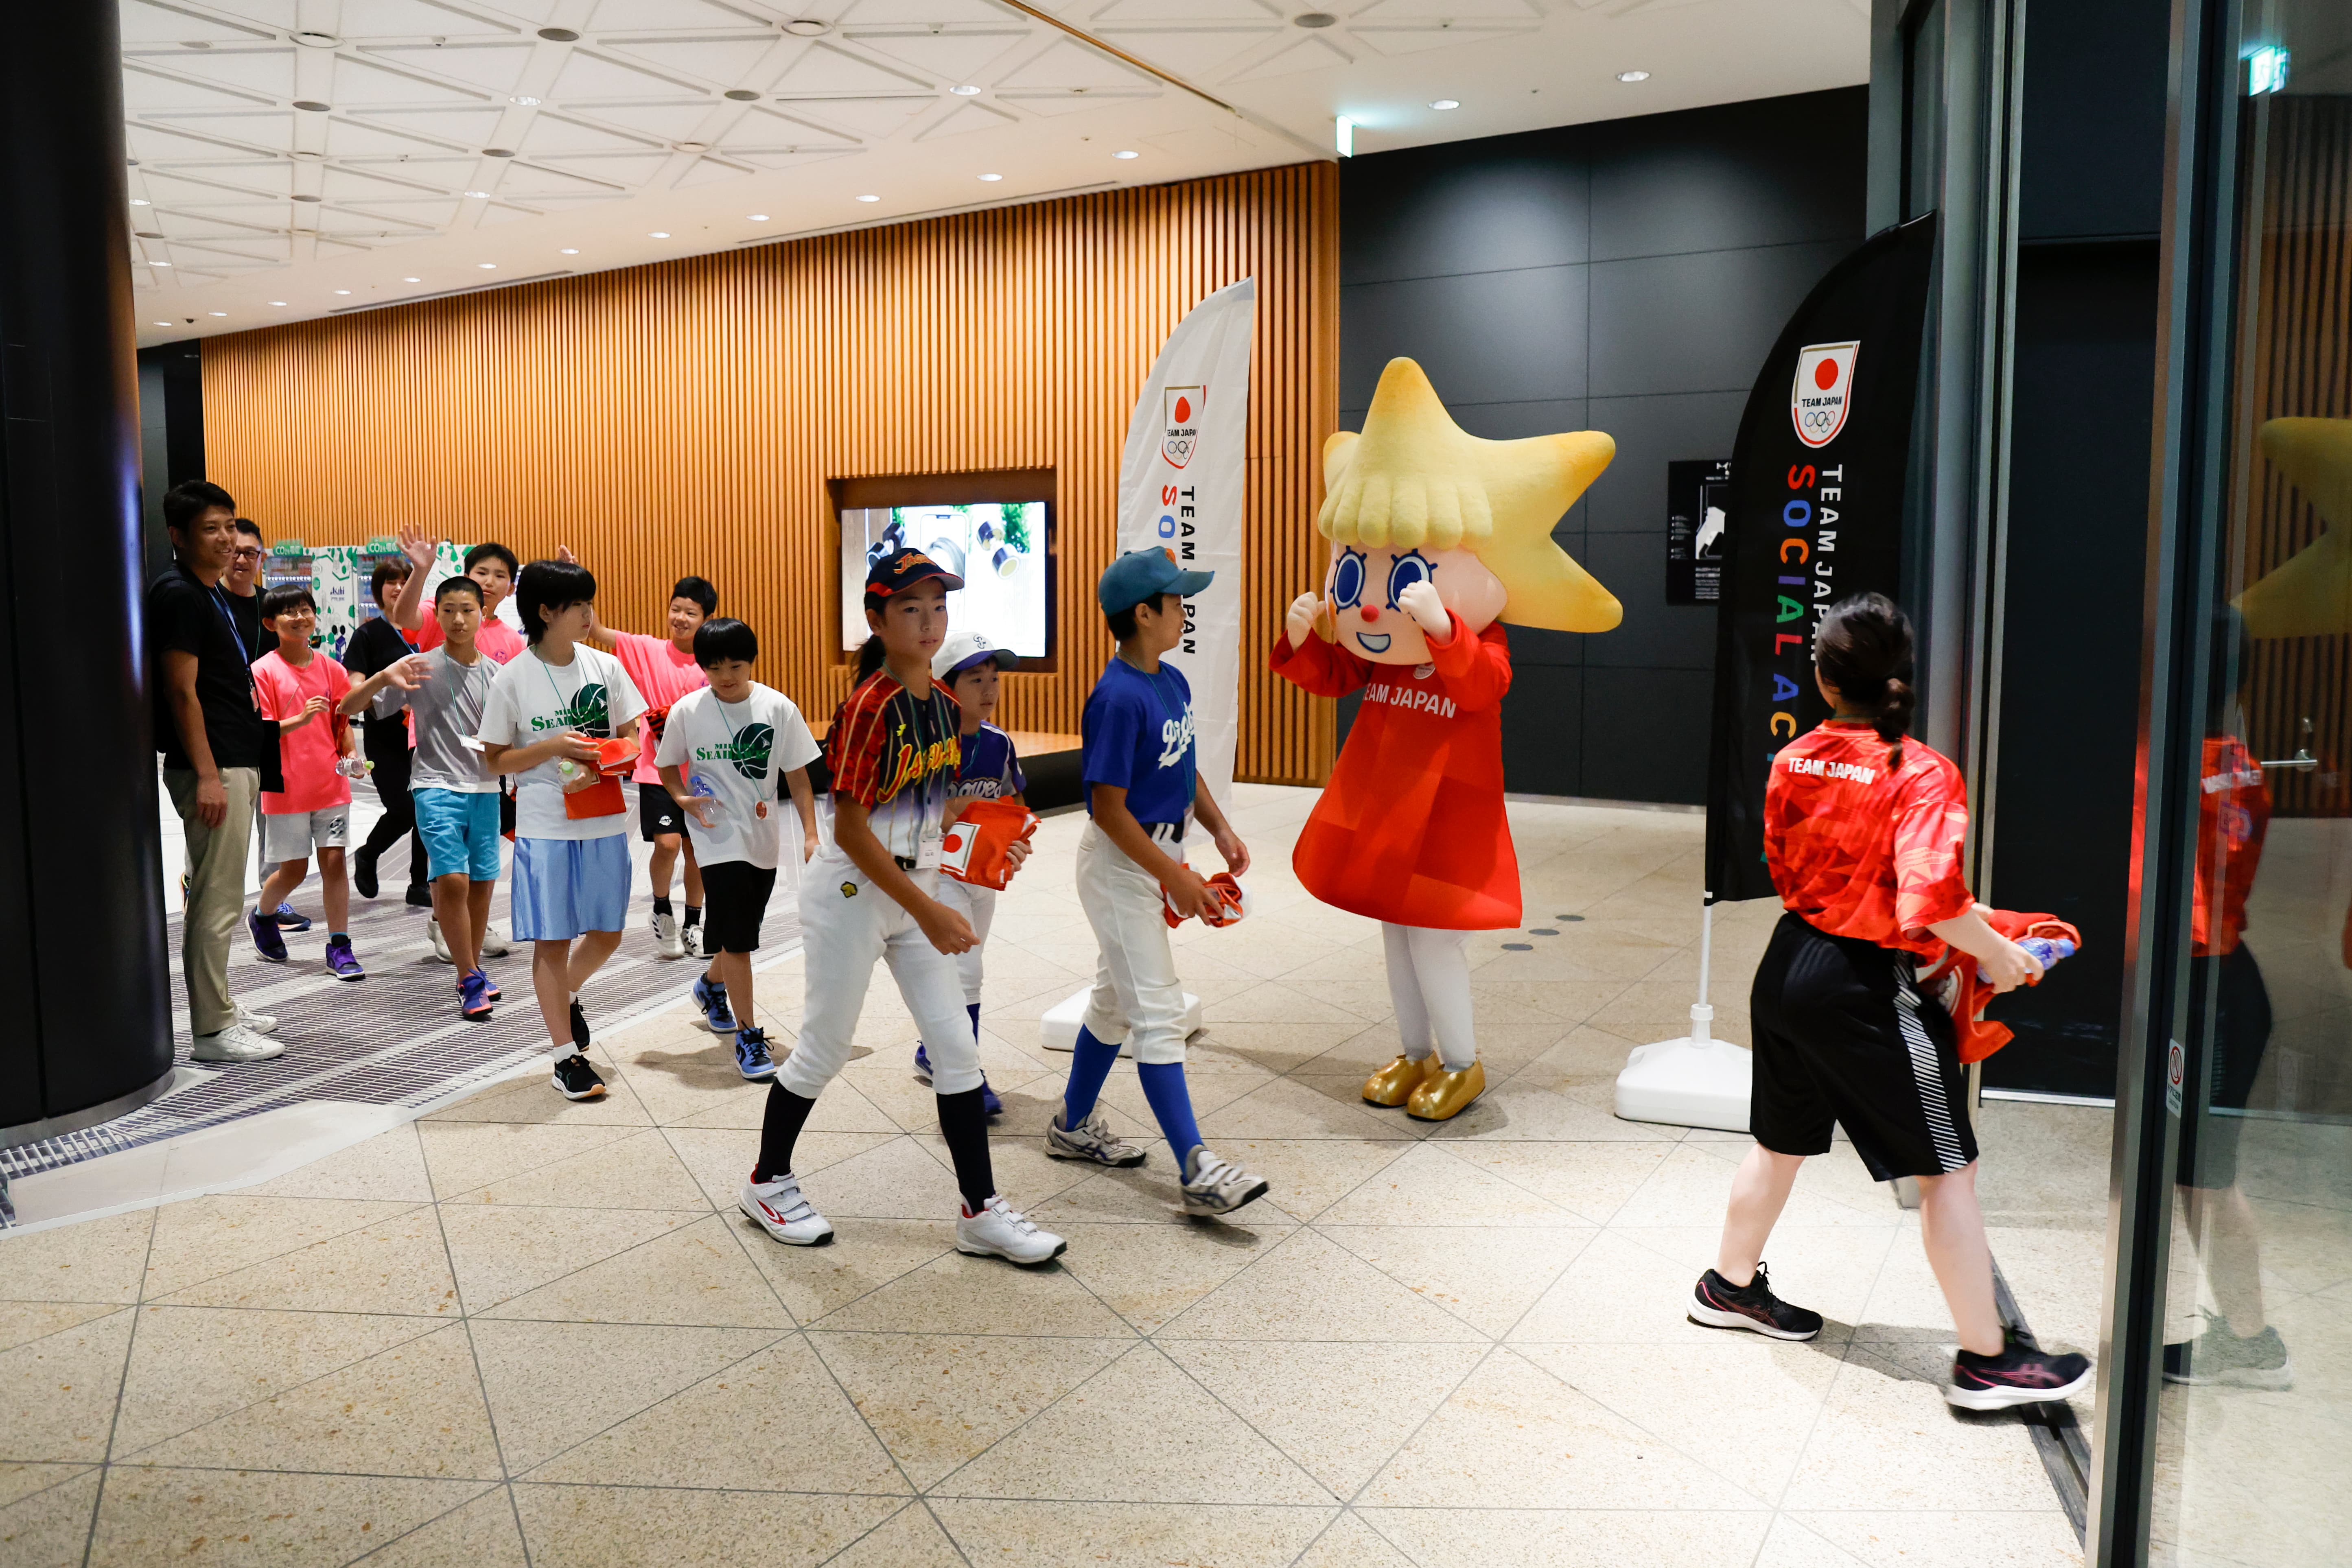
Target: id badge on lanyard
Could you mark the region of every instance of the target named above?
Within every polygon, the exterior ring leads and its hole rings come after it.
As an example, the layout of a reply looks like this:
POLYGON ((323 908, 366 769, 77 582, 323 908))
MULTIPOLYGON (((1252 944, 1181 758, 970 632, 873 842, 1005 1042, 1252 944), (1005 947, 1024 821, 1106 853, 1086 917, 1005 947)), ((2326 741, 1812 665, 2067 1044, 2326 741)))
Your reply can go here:
POLYGON ((915 858, 917 870, 937 869, 943 859, 944 831, 935 834, 925 834, 919 840, 915 858))

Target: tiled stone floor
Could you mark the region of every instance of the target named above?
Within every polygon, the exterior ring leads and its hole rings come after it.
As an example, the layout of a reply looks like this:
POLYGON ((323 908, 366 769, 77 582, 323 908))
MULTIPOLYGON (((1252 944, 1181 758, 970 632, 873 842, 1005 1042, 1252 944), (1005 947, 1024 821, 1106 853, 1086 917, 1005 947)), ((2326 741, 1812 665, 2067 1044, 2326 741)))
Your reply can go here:
MULTIPOLYGON (((800 1147, 808 1190, 840 1229, 828 1249, 779 1248, 733 1212, 765 1091, 737 1081, 723 1046, 675 1012, 598 1044, 612 1097, 574 1107, 534 1079, 501 1088, 252 1189, 0 1240, 0 1563, 426 1563, 1255 1564, 2064 1564, 2080 1555, 2021 1426, 1948 1413, 1935 1384, 1949 1331, 1909 1218, 1843 1152, 1810 1164, 1771 1255, 1776 1281, 1832 1319, 1820 1342, 1793 1348, 1694 1328, 1680 1307, 1713 1242, 1741 1139, 1622 1123, 1609 1114, 1611 1082, 1632 1042, 1680 1033, 1695 975, 1698 817, 1569 805, 1513 805, 1530 931, 1474 940, 1487 1100, 1436 1130, 1359 1102, 1361 1077, 1395 1049, 1374 926, 1313 903, 1288 877, 1287 848, 1310 793, 1244 786, 1235 818, 1258 857, 1252 920, 1231 931, 1184 930, 1181 967, 1212 1019, 1191 1065, 1204 1133, 1274 1181, 1272 1196, 1223 1226, 1173 1213, 1167 1156, 1126 1068, 1106 1095, 1115 1120, 1154 1149, 1141 1171, 1101 1174, 1044 1159, 1034 1137, 1057 1101, 1062 1060, 1036 1050, 1034 1021, 1091 970, 1093 949, 1069 883, 1078 818, 1057 817, 996 921, 984 1058, 1007 1103, 995 1153, 1002 1189, 1071 1241, 1064 1264, 1032 1274, 951 1252, 951 1189, 925 1089, 909 1077, 910 1026, 886 979, 870 993, 860 1058, 823 1100, 800 1147)), ((1739 996, 1772 911, 1746 906, 1718 914, 1719 1028, 1744 1038, 1739 996)), ((800 1016, 797 961, 763 975, 760 1013, 787 1036, 800 1016)))

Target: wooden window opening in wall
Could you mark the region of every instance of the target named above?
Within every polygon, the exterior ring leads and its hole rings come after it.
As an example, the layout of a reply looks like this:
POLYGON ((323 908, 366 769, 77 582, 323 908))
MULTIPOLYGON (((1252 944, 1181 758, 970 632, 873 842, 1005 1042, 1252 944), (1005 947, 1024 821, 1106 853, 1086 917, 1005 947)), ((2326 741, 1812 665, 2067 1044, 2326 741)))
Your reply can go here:
MULTIPOLYGON (((1054 468, 990 470, 958 474, 929 474, 837 478, 827 480, 832 562, 842 562, 840 534, 844 512, 858 509, 1042 501, 1047 515, 1039 551, 1045 579, 1045 652, 1039 657, 1023 657, 1017 674, 1055 674, 1059 672, 1060 575, 1059 506, 1054 468)), ((829 601, 835 619, 831 646, 840 647, 851 640, 839 622, 845 600, 838 589, 829 601)), ((858 656, 855 647, 845 647, 840 661, 854 665, 858 656)))

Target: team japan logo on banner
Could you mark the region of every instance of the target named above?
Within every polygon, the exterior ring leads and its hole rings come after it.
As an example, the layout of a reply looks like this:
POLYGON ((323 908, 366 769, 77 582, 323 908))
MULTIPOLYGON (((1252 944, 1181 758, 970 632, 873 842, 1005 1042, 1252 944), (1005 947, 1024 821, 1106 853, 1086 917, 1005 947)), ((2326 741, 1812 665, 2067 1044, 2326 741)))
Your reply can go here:
POLYGON ((1165 388, 1164 402, 1165 414, 1162 452, 1168 463, 1175 468, 1185 468, 1196 449, 1205 405, 1205 385, 1165 388))
POLYGON ((1838 435, 1845 424, 1850 407, 1854 363, 1859 348, 1859 342, 1809 345, 1801 348, 1793 380, 1791 395, 1791 416, 1798 438, 1808 447, 1823 447, 1838 435))

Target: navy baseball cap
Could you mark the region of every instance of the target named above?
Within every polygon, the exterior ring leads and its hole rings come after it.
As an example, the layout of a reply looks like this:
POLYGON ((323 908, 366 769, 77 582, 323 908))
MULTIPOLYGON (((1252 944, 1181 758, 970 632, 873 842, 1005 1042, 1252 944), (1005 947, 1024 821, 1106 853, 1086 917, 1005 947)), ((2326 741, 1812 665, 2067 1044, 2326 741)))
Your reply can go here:
POLYGON ((904 546, 880 558, 870 565, 863 595, 866 608, 879 610, 889 597, 928 580, 938 579, 948 592, 963 588, 964 581, 920 550, 904 546))
POLYGON ((1148 547, 1120 554, 1103 574, 1097 588, 1099 604, 1106 614, 1116 614, 1171 592, 1188 597, 1202 592, 1213 581, 1213 573, 1183 570, 1171 552, 1164 547, 1148 547))

